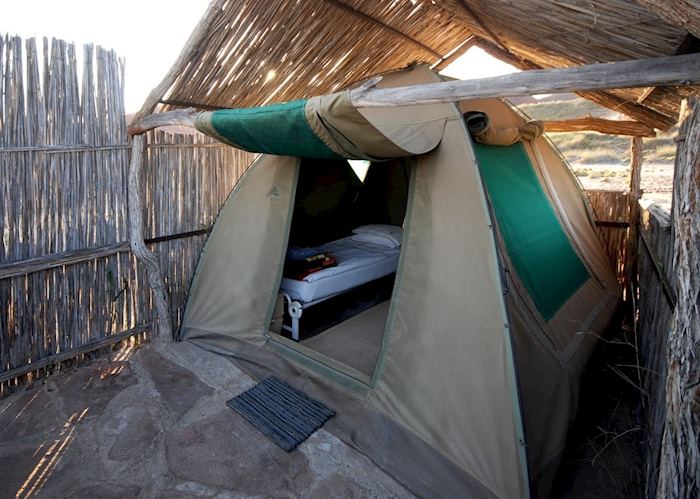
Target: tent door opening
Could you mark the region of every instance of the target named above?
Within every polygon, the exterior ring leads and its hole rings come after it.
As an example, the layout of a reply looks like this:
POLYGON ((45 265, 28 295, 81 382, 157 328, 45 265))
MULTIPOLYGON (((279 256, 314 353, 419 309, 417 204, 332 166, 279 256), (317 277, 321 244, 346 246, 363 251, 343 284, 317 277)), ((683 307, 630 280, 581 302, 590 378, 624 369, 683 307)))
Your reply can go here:
POLYGON ((402 245, 402 227, 407 205, 410 168, 407 161, 397 160, 366 165, 366 174, 361 178, 364 169, 344 161, 303 159, 300 168, 283 275, 270 327, 270 333, 291 339, 295 343, 371 377, 381 347, 402 245))

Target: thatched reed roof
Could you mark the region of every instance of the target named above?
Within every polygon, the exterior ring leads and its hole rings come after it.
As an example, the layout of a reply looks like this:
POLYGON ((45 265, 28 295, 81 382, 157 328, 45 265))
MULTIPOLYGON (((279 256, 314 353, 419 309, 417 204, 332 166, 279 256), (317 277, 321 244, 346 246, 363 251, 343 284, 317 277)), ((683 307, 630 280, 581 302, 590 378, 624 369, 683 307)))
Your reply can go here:
MULTIPOLYGON (((584 2, 564 0, 444 0, 214 0, 190 38, 177 63, 145 104, 142 112, 150 112, 157 103, 169 103, 166 107, 184 106, 207 107, 244 107, 288 100, 331 92, 373 74, 399 68, 416 61, 444 67, 474 44, 480 45, 492 54, 523 69, 573 66, 601 62, 657 57, 697 51, 700 32, 700 8, 687 0, 591 0, 584 2)), ((669 88, 633 89, 588 93, 584 96, 650 125, 664 129, 676 122, 680 100, 691 89, 669 88)))

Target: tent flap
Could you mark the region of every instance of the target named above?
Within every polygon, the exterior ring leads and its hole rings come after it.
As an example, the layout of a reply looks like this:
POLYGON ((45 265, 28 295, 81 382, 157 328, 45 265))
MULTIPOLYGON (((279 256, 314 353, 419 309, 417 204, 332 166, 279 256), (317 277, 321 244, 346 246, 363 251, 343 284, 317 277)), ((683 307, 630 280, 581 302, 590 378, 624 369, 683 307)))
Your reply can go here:
POLYGON ((341 157, 338 150, 332 150, 312 129, 305 117, 305 99, 286 103, 254 108, 236 109, 226 109, 203 113, 198 116, 195 125, 198 130, 234 147, 252 152, 301 157, 312 157, 322 159, 337 159, 341 157))
POLYGON ((437 115, 427 120, 411 119, 402 111, 387 114, 394 120, 382 120, 376 123, 353 106, 347 91, 329 95, 254 108, 226 109, 202 113, 197 117, 195 125, 198 130, 223 142, 243 150, 268 154, 323 159, 336 159, 340 158, 377 160, 403 157, 425 153, 435 148, 442 138, 446 117, 437 115))

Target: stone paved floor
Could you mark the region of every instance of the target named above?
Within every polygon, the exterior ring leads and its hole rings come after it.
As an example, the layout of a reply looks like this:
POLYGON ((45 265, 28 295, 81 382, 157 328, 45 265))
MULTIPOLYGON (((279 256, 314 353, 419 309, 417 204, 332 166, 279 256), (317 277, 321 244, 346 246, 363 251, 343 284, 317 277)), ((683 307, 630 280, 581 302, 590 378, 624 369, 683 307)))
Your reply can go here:
POLYGON ((278 448, 225 405, 225 401, 253 385, 254 381, 236 368, 228 359, 205 351, 186 342, 163 345, 150 344, 137 349, 126 347, 83 367, 62 372, 29 389, 22 389, 0 401, 0 498, 51 497, 93 498, 278 497, 328 498, 333 497, 413 497, 404 488, 376 467, 365 457, 322 429, 289 455, 278 448))

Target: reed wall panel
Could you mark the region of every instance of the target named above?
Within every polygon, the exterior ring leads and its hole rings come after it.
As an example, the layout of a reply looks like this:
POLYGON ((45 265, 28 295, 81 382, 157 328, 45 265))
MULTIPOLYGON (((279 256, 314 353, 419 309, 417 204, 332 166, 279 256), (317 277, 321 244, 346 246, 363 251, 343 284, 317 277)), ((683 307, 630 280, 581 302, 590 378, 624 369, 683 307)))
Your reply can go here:
MULTIPOLYGON (((130 150, 123 106, 123 62, 113 52, 86 45, 79 68, 75 47, 60 40, 44 40, 39 51, 33 39, 0 38, 0 232, 0 381, 3 374, 129 331, 146 330, 153 320, 152 300, 145 273, 122 243, 128 242, 126 191, 130 150), (106 247, 121 248, 95 258, 81 258, 77 264, 49 266, 55 255, 81 251, 97 253, 106 247), (3 271, 38 257, 40 270, 4 278, 3 271)), ((150 245, 159 254, 171 300, 173 323, 179 325, 194 268, 206 236, 202 230, 210 227, 228 194, 254 156, 222 145, 202 135, 185 135, 161 132, 149 134, 143 183, 147 239, 199 231, 195 234, 150 245)))
POLYGON ((611 265, 621 283, 626 284, 625 264, 627 257, 629 227, 624 227, 630 220, 632 198, 627 192, 603 190, 587 190, 586 193, 595 219, 597 223, 596 231, 608 257, 611 265))

